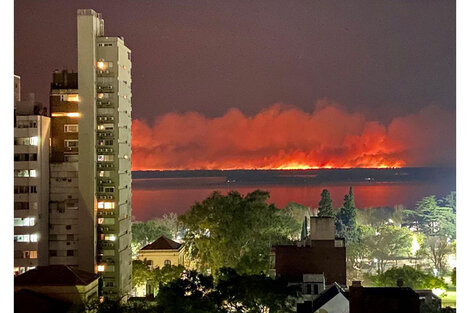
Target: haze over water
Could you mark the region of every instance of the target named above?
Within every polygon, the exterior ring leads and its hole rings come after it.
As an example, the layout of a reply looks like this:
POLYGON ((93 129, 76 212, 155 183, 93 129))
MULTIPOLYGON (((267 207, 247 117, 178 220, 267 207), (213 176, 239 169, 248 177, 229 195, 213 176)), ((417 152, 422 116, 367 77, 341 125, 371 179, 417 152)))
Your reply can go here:
POLYGON ((325 188, 330 191, 334 208, 342 206, 344 195, 348 193, 349 186, 353 186, 354 190, 356 206, 360 209, 373 207, 403 205, 409 208, 413 208, 418 200, 428 195, 444 196, 455 189, 455 170, 429 169, 401 169, 379 170, 354 169, 350 170, 320 170, 298 171, 197 171, 161 172, 140 172, 134 173, 132 202, 133 208, 133 218, 142 222, 172 212, 179 214, 186 212, 197 201, 201 201, 216 190, 225 194, 233 189, 244 195, 257 189, 270 191, 270 202, 281 208, 285 207, 291 201, 311 207, 317 207, 320 197, 321 191, 325 188))

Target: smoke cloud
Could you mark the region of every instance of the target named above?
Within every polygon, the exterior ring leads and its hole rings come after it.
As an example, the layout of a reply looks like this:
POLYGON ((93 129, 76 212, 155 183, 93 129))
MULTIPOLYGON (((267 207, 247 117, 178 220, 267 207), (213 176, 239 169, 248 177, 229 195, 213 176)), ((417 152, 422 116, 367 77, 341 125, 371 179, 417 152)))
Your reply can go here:
POLYGON ((363 114, 348 112, 336 104, 322 100, 317 103, 312 113, 306 113, 294 107, 281 104, 275 104, 253 116, 246 116, 237 109, 230 109, 222 117, 209 118, 195 112, 179 113, 169 113, 158 117, 151 126, 141 120, 134 120, 132 128, 132 170, 221 169, 255 169, 324 168, 433 166, 455 166, 455 116, 435 105, 429 106, 414 114, 394 118, 387 126, 375 121, 368 121, 363 114))

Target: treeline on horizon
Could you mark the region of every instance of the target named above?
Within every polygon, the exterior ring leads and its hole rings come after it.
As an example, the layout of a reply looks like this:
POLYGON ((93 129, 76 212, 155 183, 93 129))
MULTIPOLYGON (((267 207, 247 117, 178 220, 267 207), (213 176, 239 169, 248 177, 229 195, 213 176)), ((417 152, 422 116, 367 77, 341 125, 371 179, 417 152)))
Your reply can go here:
POLYGON ((273 180, 277 183, 287 182, 322 183, 330 181, 357 182, 364 182, 370 178, 369 182, 372 181, 399 181, 422 180, 434 180, 438 179, 442 181, 443 178, 450 183, 455 182, 456 172, 455 168, 439 167, 421 167, 419 168, 390 168, 378 169, 362 168, 340 169, 320 169, 298 170, 195 170, 133 171, 132 174, 133 179, 155 178, 173 178, 224 177, 228 180, 239 183, 248 182, 269 182, 273 180))

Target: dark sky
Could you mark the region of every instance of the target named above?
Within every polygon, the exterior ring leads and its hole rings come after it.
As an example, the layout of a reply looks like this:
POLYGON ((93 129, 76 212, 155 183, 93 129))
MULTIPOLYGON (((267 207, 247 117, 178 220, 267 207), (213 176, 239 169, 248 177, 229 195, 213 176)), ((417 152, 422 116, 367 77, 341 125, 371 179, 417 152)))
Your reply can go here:
POLYGON ((81 8, 92 8, 102 13, 105 23, 105 33, 111 36, 124 36, 126 44, 132 49, 133 67, 133 117, 152 121, 155 116, 170 112, 198 111, 209 117, 223 115, 230 107, 238 107, 244 114, 252 115, 276 102, 292 104, 307 112, 311 112, 317 99, 325 98, 338 102, 351 112, 361 112, 371 119, 388 122, 395 116, 413 113, 430 104, 438 104, 451 113, 455 114, 455 1, 402 1, 331 1, 279 1, 275 0, 257 1, 138 1, 76 1, 52 0, 30 1, 16 0, 14 20, 15 34, 15 73, 22 77, 23 97, 28 92, 35 92, 40 101, 47 102, 52 70, 65 67, 76 70, 76 9, 81 8))

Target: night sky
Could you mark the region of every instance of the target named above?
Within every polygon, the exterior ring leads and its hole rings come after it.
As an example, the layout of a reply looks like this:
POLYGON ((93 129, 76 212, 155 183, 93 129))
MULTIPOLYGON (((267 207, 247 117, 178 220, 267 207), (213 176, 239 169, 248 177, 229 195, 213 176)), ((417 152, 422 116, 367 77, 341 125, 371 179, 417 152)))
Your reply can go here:
MULTIPOLYGON (((133 129, 134 153, 133 168, 237 168, 249 163, 249 167, 282 167, 288 160, 312 166, 335 166, 340 159, 348 158, 341 166, 363 166, 367 163, 406 166, 455 165, 455 1, 312 1, 62 1, 16 1, 14 18, 15 36, 15 74, 22 76, 22 93, 35 92, 40 102, 47 103, 50 80, 54 69, 76 70, 76 9, 91 8, 103 14, 106 35, 124 37, 126 45, 132 50, 132 68, 133 116, 139 131, 133 129), (182 127, 186 132, 219 133, 223 127, 217 121, 231 122, 233 130, 244 122, 247 129, 267 133, 268 126, 256 125, 255 118, 267 113, 270 117, 263 120, 278 128, 285 128, 284 114, 295 112, 288 127, 296 129, 296 119, 303 121, 298 132, 283 140, 228 134, 230 146, 220 148, 221 138, 194 138, 189 142, 176 133, 182 129, 162 130, 161 120, 182 127), (296 139, 320 124, 340 129, 337 142, 326 147, 325 135, 309 134, 309 139, 296 143, 296 139), (259 149, 249 145, 239 145, 239 141, 257 143, 267 141, 267 146, 259 149), (345 148, 345 142, 351 142, 351 136, 358 138, 356 146, 345 148), (428 156, 438 144, 444 151, 432 157, 428 156), (152 142, 141 140, 142 131, 154 138, 152 142), (343 116, 340 121, 349 125, 335 125, 337 116, 343 116), (171 142, 159 139, 158 135, 172 138, 171 142), (198 161, 196 155, 209 150, 198 161), (191 128, 188 121, 201 124, 191 128), (332 157, 337 158, 335 163, 327 160, 332 157), (202 165, 209 159, 213 163, 202 165)), ((280 137, 288 131, 279 131, 280 137)))

